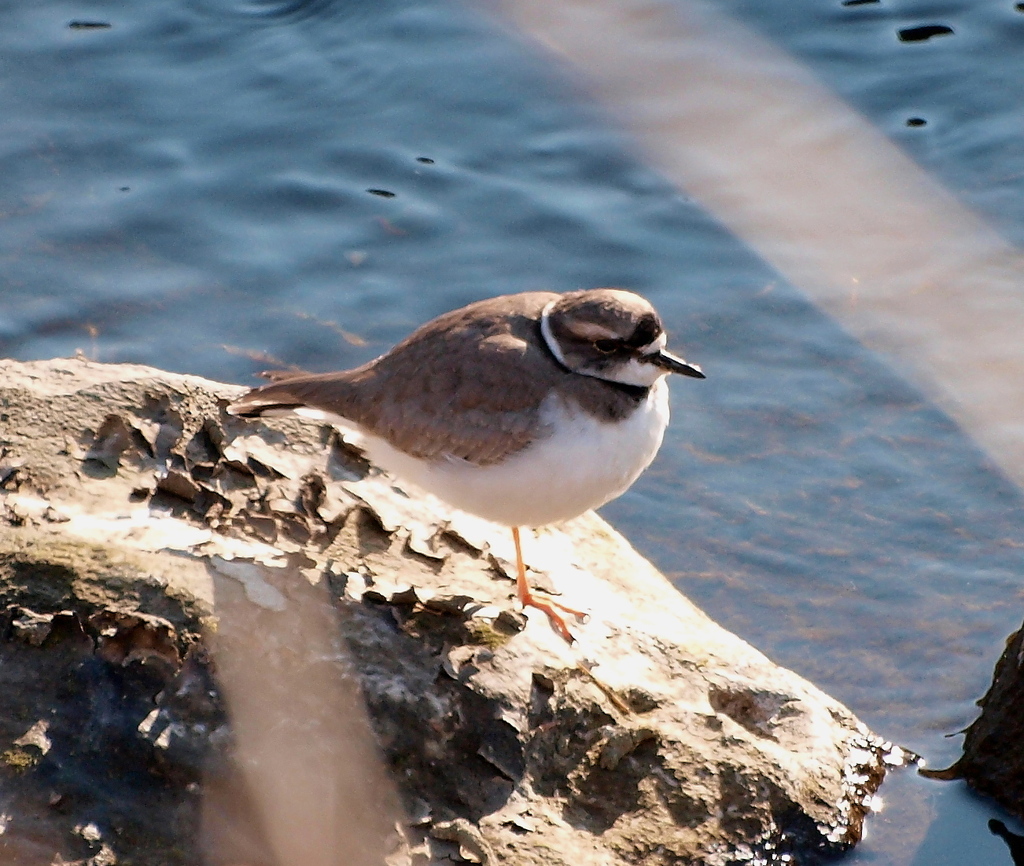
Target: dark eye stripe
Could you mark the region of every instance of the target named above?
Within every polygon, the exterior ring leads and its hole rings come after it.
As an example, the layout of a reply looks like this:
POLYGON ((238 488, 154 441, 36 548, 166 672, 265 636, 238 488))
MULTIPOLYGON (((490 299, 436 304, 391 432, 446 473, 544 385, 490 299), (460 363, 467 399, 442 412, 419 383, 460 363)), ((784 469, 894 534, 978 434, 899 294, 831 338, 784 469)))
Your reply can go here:
POLYGON ((648 316, 643 318, 638 324, 626 344, 634 348, 639 348, 650 344, 659 336, 662 330, 660 325, 656 318, 652 316, 648 316))

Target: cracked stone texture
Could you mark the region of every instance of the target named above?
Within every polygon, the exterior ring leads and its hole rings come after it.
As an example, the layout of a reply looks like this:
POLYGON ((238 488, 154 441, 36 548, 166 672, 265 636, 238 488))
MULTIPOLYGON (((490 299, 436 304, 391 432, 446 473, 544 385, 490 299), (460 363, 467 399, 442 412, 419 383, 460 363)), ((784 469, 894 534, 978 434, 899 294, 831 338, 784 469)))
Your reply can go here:
POLYGON ((0 361, 0 800, 0 855, 9 863, 255 864, 373 863, 648 864, 814 863, 856 844, 872 792, 905 755, 869 732, 846 708, 710 621, 594 513, 525 535, 531 582, 590 612, 570 648, 553 633, 543 615, 516 606, 511 534, 401 485, 369 466, 357 446, 329 428, 289 420, 249 421, 225 415, 224 407, 242 388, 136 366, 61 359, 26 363, 0 361))

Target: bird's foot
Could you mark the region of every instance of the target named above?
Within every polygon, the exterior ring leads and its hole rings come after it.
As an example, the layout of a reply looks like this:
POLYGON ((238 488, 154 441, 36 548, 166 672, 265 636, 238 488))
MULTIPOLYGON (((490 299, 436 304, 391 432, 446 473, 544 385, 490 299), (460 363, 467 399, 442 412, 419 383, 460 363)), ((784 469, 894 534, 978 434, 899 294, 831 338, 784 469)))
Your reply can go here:
POLYGON ((585 622, 589 617, 588 613, 567 606, 547 597, 543 597, 531 592, 519 594, 520 601, 523 607, 535 607, 546 614, 552 627, 570 646, 575 640, 565 620, 560 611, 570 615, 578 622, 585 622))

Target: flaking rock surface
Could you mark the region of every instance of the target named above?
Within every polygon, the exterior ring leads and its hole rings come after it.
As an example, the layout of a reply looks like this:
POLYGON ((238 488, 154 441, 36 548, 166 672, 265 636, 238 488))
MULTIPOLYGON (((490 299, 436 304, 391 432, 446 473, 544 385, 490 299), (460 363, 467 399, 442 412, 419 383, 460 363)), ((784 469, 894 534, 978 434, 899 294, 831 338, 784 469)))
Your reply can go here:
POLYGON ((294 421, 251 422, 226 415, 223 406, 242 389, 147 368, 68 359, 0 365, 0 855, 10 864, 380 863, 377 837, 390 863, 653 864, 811 863, 852 846, 859 837, 867 801, 900 753, 871 734, 847 709, 710 621, 593 513, 524 538, 532 582, 591 614, 568 647, 539 614, 516 607, 509 532, 452 510, 378 472, 337 431, 294 421))

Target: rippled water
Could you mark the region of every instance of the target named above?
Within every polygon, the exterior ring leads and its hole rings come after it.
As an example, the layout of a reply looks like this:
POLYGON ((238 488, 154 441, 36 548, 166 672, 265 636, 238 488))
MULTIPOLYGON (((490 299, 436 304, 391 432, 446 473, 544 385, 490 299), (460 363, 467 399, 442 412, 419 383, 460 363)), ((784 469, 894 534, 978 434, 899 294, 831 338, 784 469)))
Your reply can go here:
MULTIPOLYGON (((845 702, 881 734, 944 766, 959 754, 959 738, 947 738, 972 720, 1005 636, 1020 624, 1024 551, 1020 491, 1002 478, 958 428, 881 359, 864 349, 638 158, 631 145, 544 54, 458 4, 404 0, 139 0, 8 3, 0 39, 0 261, 0 353, 26 359, 83 352, 104 361, 132 361, 243 383, 270 358, 316 370, 353 365, 373 357, 430 316, 480 297, 513 291, 623 285, 654 300, 679 345, 710 374, 707 382, 674 381, 674 420, 657 465, 604 513, 713 617, 845 702)), ((1010 2, 915 4, 734 0, 720 3, 789 51, 1013 241, 1024 241, 1021 45, 1024 17, 1010 2), (901 41, 898 31, 934 23, 954 30, 922 41, 901 41)), ((925 783, 906 773, 883 790, 890 807, 849 863, 1009 863, 1005 848, 983 826, 996 809, 955 786, 925 783)))

